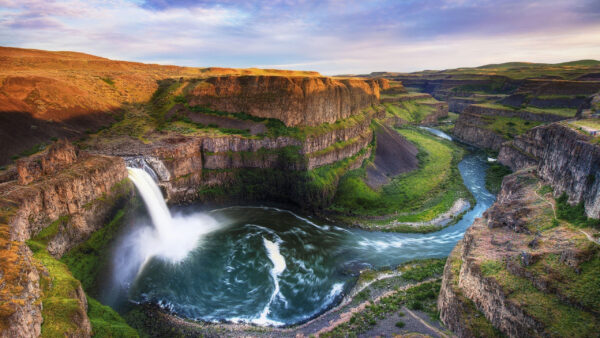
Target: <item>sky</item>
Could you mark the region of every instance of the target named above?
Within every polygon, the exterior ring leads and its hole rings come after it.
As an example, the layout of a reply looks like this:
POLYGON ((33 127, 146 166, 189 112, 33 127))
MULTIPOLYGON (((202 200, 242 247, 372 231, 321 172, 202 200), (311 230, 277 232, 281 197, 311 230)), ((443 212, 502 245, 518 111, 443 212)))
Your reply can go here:
POLYGON ((545 62, 551 63, 584 59, 600 59, 600 0, 346 0, 307 1, 303 0, 220 1, 164 0, 0 0, 0 46, 77 51, 120 60, 202 67, 214 66, 244 68, 249 67, 315 70, 325 74, 358 74, 376 71, 392 71, 407 72, 428 69, 444 69, 513 61, 545 62))

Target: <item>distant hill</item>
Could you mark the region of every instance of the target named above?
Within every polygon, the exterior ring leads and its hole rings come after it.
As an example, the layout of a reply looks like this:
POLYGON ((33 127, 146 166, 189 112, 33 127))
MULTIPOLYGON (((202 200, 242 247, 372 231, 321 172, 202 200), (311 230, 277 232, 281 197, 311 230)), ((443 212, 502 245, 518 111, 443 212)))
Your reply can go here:
POLYGON ((596 81, 600 72, 600 61, 591 59, 566 62, 554 64, 521 62, 511 62, 496 64, 491 64, 474 67, 464 67, 442 70, 425 70, 411 73, 391 72, 373 72, 369 74, 361 75, 356 76, 369 77, 414 77, 439 78, 449 76, 461 76, 461 78, 488 76, 504 76, 513 79, 533 79, 537 78, 546 79, 575 80, 596 81))
POLYGON ((157 89, 159 81, 171 78, 202 78, 224 75, 270 75, 293 76, 320 76, 318 72, 264 69, 202 68, 186 67, 119 61, 82 53, 65 51, 50 51, 4 47, 0 47, 0 145, 0 164, 6 163, 6 158, 19 153, 28 151, 33 147, 52 138, 68 137, 77 138, 97 129, 113 121, 113 113, 120 108, 123 103, 143 103, 148 101, 157 89))

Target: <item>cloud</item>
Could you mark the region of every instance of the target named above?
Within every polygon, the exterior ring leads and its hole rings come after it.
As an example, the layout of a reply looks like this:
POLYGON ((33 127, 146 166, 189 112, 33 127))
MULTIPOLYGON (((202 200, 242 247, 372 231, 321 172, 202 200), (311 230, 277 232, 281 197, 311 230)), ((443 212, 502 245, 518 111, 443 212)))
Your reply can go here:
POLYGON ((57 50, 74 50, 112 58, 151 62, 164 62, 193 66, 219 66, 242 67, 262 66, 299 69, 312 69, 327 73, 355 73, 379 70, 406 71, 427 68, 445 68, 515 60, 542 61, 560 61, 597 57, 600 53, 600 6, 598 0, 509 0, 505 1, 479 0, 370 0, 336 0, 318 1, 284 0, 259 1, 123 0, 102 1, 98 0, 0 0, 0 45, 57 50))

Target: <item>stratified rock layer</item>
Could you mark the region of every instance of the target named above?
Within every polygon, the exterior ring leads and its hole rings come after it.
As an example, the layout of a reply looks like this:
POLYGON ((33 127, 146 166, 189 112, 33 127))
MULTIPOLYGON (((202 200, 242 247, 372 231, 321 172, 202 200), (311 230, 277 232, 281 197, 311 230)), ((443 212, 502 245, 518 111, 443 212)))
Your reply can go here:
POLYGON ((190 104, 210 107, 211 109, 229 112, 242 112, 259 117, 280 119, 288 126, 314 126, 324 123, 333 123, 338 120, 359 113, 361 109, 376 103, 379 98, 380 83, 385 84, 386 80, 335 79, 323 77, 291 77, 269 76, 230 76, 228 77, 215 77, 199 83, 190 93, 190 104))
MULTIPOLYGON (((19 179, 0 183, 0 274, 2 281, 0 292, 0 337, 36 337, 41 333, 42 310, 40 297, 44 296, 40 283, 41 278, 49 279, 46 268, 34 259, 31 251, 25 242, 45 230, 43 241, 49 253, 58 259, 69 249, 82 242, 109 220, 117 207, 130 197, 131 184, 124 180, 127 176, 123 159, 114 157, 82 154, 76 157, 74 146, 62 141, 43 154, 20 162, 19 179)), ((87 313, 87 302, 81 286, 77 285, 72 296, 78 303, 77 318, 72 319, 79 327, 77 336, 90 336, 91 328, 87 313)))
POLYGON ((550 195, 542 196, 537 192, 542 185, 533 170, 524 170, 506 177, 496 203, 469 228, 448 259, 438 303, 441 319, 450 329, 461 337, 499 336, 495 329, 484 331, 487 321, 502 333, 510 337, 537 336, 563 336, 568 333, 585 337, 600 329, 597 307, 597 293, 585 284, 593 285, 599 281, 595 271, 600 258, 600 247, 581 232, 568 225, 559 223, 553 224, 553 200, 550 195), (481 314, 487 319, 482 321, 481 314))
POLYGON ((584 202, 586 213, 589 217, 600 218, 600 146, 592 142, 592 138, 590 136, 572 129, 565 123, 556 123, 534 128, 524 135, 517 137, 512 141, 503 145, 499 155, 499 161, 515 170, 531 166, 537 166, 540 177, 553 187, 556 196, 565 193, 569 196, 569 202, 574 203, 584 202))

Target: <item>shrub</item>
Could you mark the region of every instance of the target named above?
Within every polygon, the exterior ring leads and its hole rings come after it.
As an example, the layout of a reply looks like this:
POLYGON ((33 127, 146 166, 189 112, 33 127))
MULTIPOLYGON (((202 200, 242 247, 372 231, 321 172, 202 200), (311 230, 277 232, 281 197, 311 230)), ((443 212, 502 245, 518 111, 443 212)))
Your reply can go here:
POLYGON ((568 203, 568 196, 563 192, 556 200, 556 213, 558 218, 565 220, 577 226, 581 226, 585 227, 588 226, 592 226, 596 227, 600 226, 600 220, 591 218, 588 218, 585 212, 584 202, 582 201, 577 204, 573 206, 568 203))
POLYGON ((397 321, 399 322, 396 322, 395 326, 398 328, 403 328, 405 325, 405 323, 401 321, 397 321))

